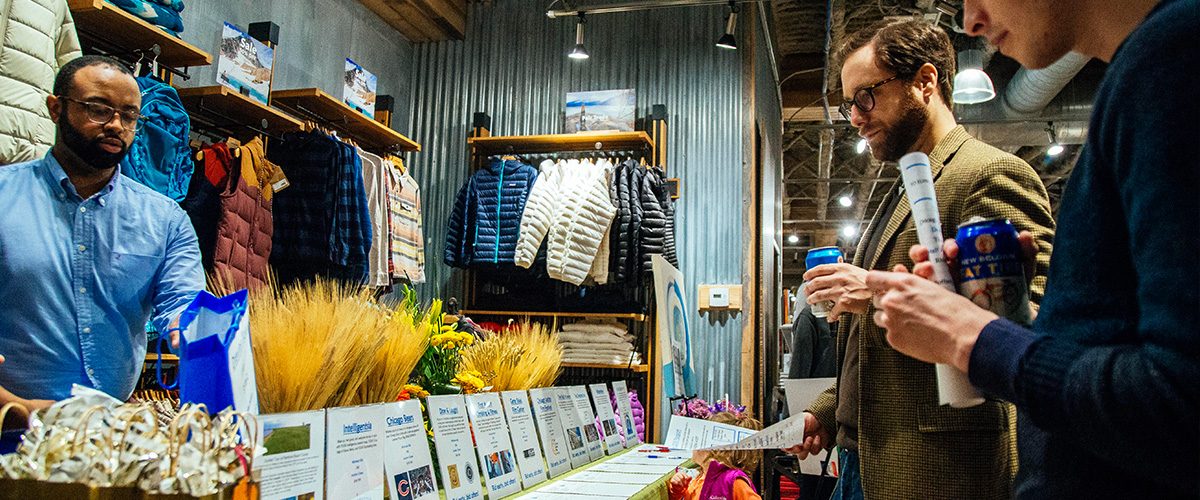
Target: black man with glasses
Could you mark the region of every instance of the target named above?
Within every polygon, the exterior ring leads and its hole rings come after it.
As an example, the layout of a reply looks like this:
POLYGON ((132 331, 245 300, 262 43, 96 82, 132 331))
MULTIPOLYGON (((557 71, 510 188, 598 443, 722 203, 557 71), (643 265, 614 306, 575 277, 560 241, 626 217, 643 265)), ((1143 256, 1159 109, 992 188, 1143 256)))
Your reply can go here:
POLYGON ((147 352, 145 326, 149 319, 159 331, 166 331, 205 283, 196 235, 187 215, 176 202, 120 174, 120 165, 139 127, 141 98, 136 80, 121 63, 104 57, 86 56, 65 64, 55 79, 54 94, 47 97, 48 110, 58 128, 56 143, 42 160, 0 167, 0 404, 18 402, 33 410, 69 396, 73 383, 95 388, 123 400, 131 396, 147 352))
MULTIPOLYGON (((1009 499, 1016 467, 1014 410, 1006 403, 991 399, 978 406, 963 409, 939 405, 934 365, 903 355, 888 345, 884 330, 875 324, 866 276, 869 269, 891 269, 898 264, 912 265, 907 252, 918 239, 908 200, 898 179, 884 194, 882 203, 860 240, 850 262, 818 266, 806 272, 808 302, 834 301, 828 321, 847 315, 838 328, 836 349, 839 368, 837 382, 811 405, 805 415, 805 440, 787 451, 804 456, 838 444, 841 474, 834 498, 1009 499)), ((867 142, 876 161, 894 162, 907 153, 920 150, 930 157, 943 235, 952 238, 958 225, 974 217, 1010 219, 1019 230, 1029 231, 1042 249, 1031 284, 1031 298, 1040 300, 1045 283, 1054 225, 1047 193, 1036 172, 1024 161, 972 138, 953 118, 951 99, 956 54, 946 33, 924 20, 886 20, 852 35, 839 53, 844 101, 838 110, 867 142)))

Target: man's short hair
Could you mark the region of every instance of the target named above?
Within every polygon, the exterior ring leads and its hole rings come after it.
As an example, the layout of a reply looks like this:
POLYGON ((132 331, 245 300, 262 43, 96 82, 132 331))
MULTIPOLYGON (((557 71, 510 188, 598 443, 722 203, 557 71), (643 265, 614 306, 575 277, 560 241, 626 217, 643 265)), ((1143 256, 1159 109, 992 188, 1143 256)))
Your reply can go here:
POLYGON ((870 44, 874 43, 876 64, 906 80, 915 77, 919 69, 926 63, 933 65, 938 73, 938 88, 942 99, 948 107, 952 107, 953 78, 956 72, 956 53, 949 37, 940 27, 921 19, 885 19, 853 33, 840 48, 837 57, 843 64, 849 55, 870 44))
POLYGON ((126 75, 134 76, 132 73, 124 64, 117 60, 109 57, 96 55, 87 55, 75 59, 69 62, 62 67, 56 76, 53 87, 53 94, 59 96, 67 96, 73 91, 75 74, 81 69, 94 66, 105 66, 110 67, 126 75))

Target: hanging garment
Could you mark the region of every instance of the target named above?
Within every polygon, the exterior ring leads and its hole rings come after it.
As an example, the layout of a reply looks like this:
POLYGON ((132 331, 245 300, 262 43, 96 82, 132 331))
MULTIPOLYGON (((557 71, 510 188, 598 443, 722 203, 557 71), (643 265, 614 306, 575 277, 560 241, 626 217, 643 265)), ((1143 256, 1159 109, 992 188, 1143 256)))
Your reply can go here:
POLYGON ((551 227, 547 247, 547 272, 550 277, 575 285, 581 285, 588 277, 596 258, 607 258, 608 248, 600 248, 604 235, 611 223, 616 211, 609 198, 609 188, 606 178, 606 171, 612 164, 602 160, 599 165, 572 160, 567 163, 558 215, 551 227))
POLYGON ((531 190, 521 220, 520 233, 514 259, 517 266, 524 268, 531 267, 546 236, 560 204, 563 162, 557 162, 553 160, 546 160, 541 163, 538 179, 531 190))
POLYGON ((372 240, 371 223, 362 174, 361 160, 354 148, 319 132, 288 133, 269 150, 268 159, 284 168, 291 186, 275 195, 273 202, 275 225, 271 263, 280 282, 284 284, 321 275, 358 284, 366 282, 368 270, 368 254, 372 240))
POLYGON ((210 273, 213 268, 213 255, 217 237, 217 224, 221 211, 221 193, 226 190, 226 184, 232 170, 234 159, 225 142, 202 146, 199 152, 200 159, 196 162, 196 168, 202 171, 204 175, 196 175, 192 177, 187 196, 181 206, 187 212, 196 232, 204 269, 210 273))
MULTIPOLYGON (((611 234, 616 207, 609 200, 614 209, 614 214, 607 222, 602 239, 588 275, 587 282, 602 285, 608 283, 610 271, 611 234)), ((611 182, 614 166, 611 162, 604 160, 598 165, 602 170, 604 192, 606 196, 611 188, 611 182)))
POLYGON ((391 233, 389 226, 390 216, 388 204, 387 172, 384 171, 384 159, 361 149, 357 151, 362 161, 362 176, 367 197, 367 203, 370 216, 373 238, 368 254, 368 285, 382 287, 391 285, 391 276, 389 272, 391 233))
POLYGON ((642 211, 639 250, 642 266, 642 272, 647 275, 651 273, 650 255, 655 254, 665 255, 668 224, 667 212, 663 205, 660 192, 664 189, 660 169, 650 168, 642 178, 641 189, 639 193, 642 211))
POLYGON ((425 246, 423 234, 421 201, 419 184, 406 172, 401 172, 400 168, 389 163, 388 174, 388 189, 391 237, 390 258, 393 278, 406 278, 410 283, 425 283, 425 246))
POLYGON ((520 224, 528 195, 538 176, 537 170, 521 161, 494 158, 484 168, 477 171, 459 191, 456 197, 455 207, 449 220, 444 259, 446 264, 455 267, 513 265, 520 224))
POLYGON ((121 163, 121 173, 158 192, 178 201, 182 201, 186 198, 188 186, 193 173, 193 167, 189 145, 190 119, 175 89, 171 86, 153 77, 139 77, 137 81, 141 92, 142 100, 141 113, 143 117, 128 153, 121 163))
POLYGON ((640 277, 640 245, 642 218, 641 196, 642 180, 646 171, 637 161, 627 160, 618 167, 610 188, 610 198, 618 209, 618 219, 614 229, 615 233, 612 246, 614 254, 611 265, 614 282, 626 282, 637 283, 640 277))
POLYGON ((31 161, 42 157, 55 141, 56 128, 50 117, 45 98, 52 92, 54 79, 62 65, 80 56, 80 45, 71 13, 66 2, 59 0, 0 0, 0 25, 3 29, 3 39, 0 45, 0 165, 31 161))
POLYGON ((262 140, 256 137, 240 148, 240 165, 231 171, 226 183, 226 189, 221 193, 220 214, 217 224, 212 270, 215 277, 235 289, 247 288, 252 289, 266 285, 268 281, 269 259, 272 250, 273 220, 271 199, 266 193, 272 190, 267 178, 260 177, 259 172, 274 170, 264 155, 262 140))

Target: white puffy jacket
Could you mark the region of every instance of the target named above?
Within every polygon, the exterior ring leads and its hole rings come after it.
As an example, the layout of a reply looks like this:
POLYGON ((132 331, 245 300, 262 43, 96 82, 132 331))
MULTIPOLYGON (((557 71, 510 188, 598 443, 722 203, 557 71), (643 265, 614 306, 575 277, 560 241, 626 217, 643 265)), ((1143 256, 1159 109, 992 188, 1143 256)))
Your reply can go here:
POLYGON ((515 252, 515 265, 528 269, 533 263, 543 240, 548 232, 558 208, 563 163, 552 160, 545 160, 540 166, 540 173, 529 194, 521 220, 519 237, 515 252))
POLYGON ((611 163, 603 160, 595 165, 571 160, 564 165, 559 198, 561 202, 549 231, 547 266, 550 277, 576 285, 582 284, 589 276, 596 258, 607 260, 609 249, 601 244, 611 224, 617 208, 611 203, 608 188, 608 173, 611 169, 611 163))
POLYGON ((52 90, 54 79, 60 67, 80 55, 80 44, 67 3, 63 0, 0 0, 0 32, 4 36, 0 49, 0 165, 32 160, 42 156, 55 140, 55 127, 49 116, 45 99, 52 90))

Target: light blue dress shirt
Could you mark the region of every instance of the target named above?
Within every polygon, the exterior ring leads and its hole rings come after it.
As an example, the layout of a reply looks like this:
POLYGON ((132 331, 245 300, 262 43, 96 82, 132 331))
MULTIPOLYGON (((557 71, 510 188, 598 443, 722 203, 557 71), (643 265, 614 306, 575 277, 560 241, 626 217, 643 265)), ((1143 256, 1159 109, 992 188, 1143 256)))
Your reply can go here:
POLYGON ((42 160, 0 167, 0 353, 8 358, 0 367, 0 385, 22 398, 59 400, 68 397, 73 383, 96 388, 123 400, 132 393, 143 366, 147 341, 145 326, 148 319, 162 332, 205 285, 197 239, 189 218, 176 202, 118 174, 98 193, 84 201, 50 152, 42 160))

